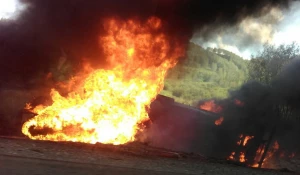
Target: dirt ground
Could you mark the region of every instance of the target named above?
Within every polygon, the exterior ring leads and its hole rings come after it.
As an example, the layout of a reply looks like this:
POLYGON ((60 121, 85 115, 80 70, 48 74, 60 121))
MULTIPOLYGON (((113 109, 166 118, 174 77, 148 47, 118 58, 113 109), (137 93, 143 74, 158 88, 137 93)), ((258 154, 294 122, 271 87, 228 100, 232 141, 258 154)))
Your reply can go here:
POLYGON ((150 174, 214 174, 218 175, 251 174, 266 175, 277 174, 281 175, 286 174, 298 174, 294 172, 286 172, 275 170, 271 170, 257 169, 239 166, 222 162, 216 162, 197 157, 198 158, 164 155, 160 156, 156 155, 152 155, 143 148, 135 152, 129 147, 113 147, 109 146, 74 143, 51 142, 45 141, 36 141, 25 139, 0 138, 0 174, 47 174, 51 173, 62 174, 121 174, 150 174))

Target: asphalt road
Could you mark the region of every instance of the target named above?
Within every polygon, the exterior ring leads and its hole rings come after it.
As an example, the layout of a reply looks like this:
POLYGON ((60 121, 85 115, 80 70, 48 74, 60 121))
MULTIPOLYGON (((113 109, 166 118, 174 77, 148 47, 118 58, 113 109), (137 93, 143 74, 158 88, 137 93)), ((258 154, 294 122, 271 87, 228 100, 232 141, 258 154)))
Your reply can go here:
POLYGON ((83 144, 79 143, 63 142, 36 141, 26 139, 4 138, 0 138, 0 175, 85 175, 104 174, 114 175, 118 174, 127 175, 143 174, 154 175, 177 175, 181 174, 208 175, 276 175, 274 174, 282 175, 286 174, 291 175, 295 173, 282 172, 274 170, 270 170, 251 168, 233 165, 225 162, 219 162, 213 160, 186 158, 168 158, 161 156, 145 155, 145 151, 147 146, 143 148, 140 144, 134 145, 120 146, 83 144))
POLYGON ((143 174, 154 175, 166 175, 177 174, 179 173, 169 172, 153 171, 137 169, 116 167, 112 166, 100 165, 89 164, 69 162, 59 161, 44 160, 42 159, 26 158, 10 156, 0 156, 0 174, 3 175, 95 175, 99 174, 104 175, 120 175, 118 174, 127 175, 139 175, 143 174))

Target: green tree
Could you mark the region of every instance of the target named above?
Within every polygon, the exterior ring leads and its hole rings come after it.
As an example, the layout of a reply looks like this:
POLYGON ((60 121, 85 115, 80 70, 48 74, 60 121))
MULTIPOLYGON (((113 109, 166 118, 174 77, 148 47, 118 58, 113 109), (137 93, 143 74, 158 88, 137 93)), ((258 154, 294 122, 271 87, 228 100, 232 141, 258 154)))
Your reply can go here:
POLYGON ((299 55, 299 47, 296 43, 292 43, 292 44, 285 45, 283 44, 277 47, 273 45, 268 44, 264 45, 264 47, 263 51, 259 53, 256 57, 251 59, 248 66, 249 73, 249 80, 255 80, 261 82, 261 83, 269 85, 274 78, 281 72, 282 67, 290 61, 295 58, 299 55))

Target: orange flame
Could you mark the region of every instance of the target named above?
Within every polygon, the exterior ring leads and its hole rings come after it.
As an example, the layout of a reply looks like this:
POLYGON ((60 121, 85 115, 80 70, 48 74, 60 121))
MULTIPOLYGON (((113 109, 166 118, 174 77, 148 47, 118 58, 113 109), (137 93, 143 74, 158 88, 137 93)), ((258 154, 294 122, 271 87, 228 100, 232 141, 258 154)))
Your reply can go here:
POLYGON ((232 152, 228 159, 230 160, 234 160, 234 158, 235 152, 232 152))
POLYGON ((235 99, 234 102, 236 105, 242 107, 240 106, 244 106, 244 102, 240 101, 239 99, 235 99))
POLYGON ((237 145, 241 145, 242 141, 243 140, 243 146, 246 146, 247 142, 251 139, 254 138, 254 136, 246 136, 244 137, 244 135, 243 134, 240 134, 239 138, 241 139, 239 141, 237 141, 237 145), (245 138, 243 139, 243 137, 245 138))
MULTIPOLYGON (((245 157, 245 153, 244 152, 240 152, 239 158, 239 162, 243 162, 242 163, 246 161, 245 157)), ((236 153, 235 152, 231 152, 230 156, 226 159, 231 160, 235 160, 234 156, 235 156, 236 153)))
POLYGON ((123 21, 115 19, 109 19, 104 22, 104 27, 107 34, 99 39, 101 43, 108 62, 112 66, 110 70, 97 69, 93 70, 89 69, 89 74, 73 77, 70 83, 74 86, 67 96, 62 96, 57 90, 52 89, 50 94, 54 103, 50 106, 38 106, 32 110, 38 115, 28 121, 22 126, 22 133, 32 139, 59 141, 70 141, 92 143, 100 142, 103 143, 111 143, 116 145, 134 141, 136 133, 144 128, 141 123, 149 119, 147 109, 158 93, 162 90, 164 80, 167 70, 175 65, 179 57, 184 54, 184 50, 175 41, 170 42, 167 36, 163 32, 161 20, 153 16, 143 23, 137 20, 131 20, 123 21), (35 129, 51 129, 51 132, 44 135, 32 135, 28 129, 33 127, 35 129), (74 83, 75 79, 79 83, 74 83))
POLYGON ((241 145, 243 136, 243 134, 240 134, 239 138, 241 139, 237 141, 237 145, 241 145))
POLYGON ((240 151, 239 161, 241 162, 245 162, 246 161, 245 157, 245 153, 241 152, 240 151))
POLYGON ((30 103, 26 103, 24 109, 29 110, 33 109, 32 108, 31 104, 30 103))
MULTIPOLYGON (((244 138, 244 134, 240 134, 239 136, 239 140, 237 141, 237 145, 239 145, 243 147, 245 147, 248 142, 248 140, 252 139, 253 138, 255 137, 253 136, 245 136, 244 138)), ((245 158, 245 154, 244 152, 240 152, 239 159, 239 161, 243 163, 244 162, 248 159, 245 158)), ((236 160, 234 158, 235 152, 232 152, 228 159, 232 160, 236 160)))
POLYGON ((249 140, 255 137, 253 136, 245 136, 243 144, 244 147, 247 143, 248 141, 249 140))
MULTIPOLYGON (((279 148, 279 145, 277 141, 275 141, 272 146, 266 154, 266 155, 262 163, 262 167, 264 167, 265 163, 272 158, 273 154, 277 152, 279 148)), ((262 145, 257 149, 255 159, 253 159, 257 162, 259 162, 264 152, 265 146, 266 145, 262 145)), ((258 163, 255 163, 255 164, 251 166, 254 167, 258 167, 258 163)))
POLYGON ((204 104, 200 105, 200 109, 212 112, 218 113, 222 111, 222 107, 214 103, 216 102, 213 100, 209 100, 211 101, 206 101, 204 104))
POLYGON ((222 124, 223 120, 224 122, 224 117, 221 117, 215 121, 215 125, 217 125, 217 126, 222 124))

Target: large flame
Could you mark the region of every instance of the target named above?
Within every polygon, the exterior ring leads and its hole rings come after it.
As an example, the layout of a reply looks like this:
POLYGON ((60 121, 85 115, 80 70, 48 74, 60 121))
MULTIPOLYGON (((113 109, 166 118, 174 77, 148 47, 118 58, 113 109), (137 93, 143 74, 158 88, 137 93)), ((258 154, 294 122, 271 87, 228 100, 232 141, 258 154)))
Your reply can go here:
MULTIPOLYGON (((102 143, 123 144, 134 140, 137 132, 143 129, 141 123, 149 119, 147 109, 158 93, 162 90, 164 78, 168 69, 172 67, 176 64, 178 57, 183 56, 184 50, 174 41, 170 41, 167 36, 163 31, 163 25, 160 19, 151 16, 145 23, 135 19, 123 21, 116 19, 107 19, 104 23, 104 28, 107 34, 99 38, 108 62, 111 66, 110 70, 99 69, 93 70, 80 81, 67 96, 62 96, 57 90, 53 89, 50 94, 54 103, 50 106, 38 106, 32 110, 38 114, 25 123, 22 128, 23 133, 32 139, 59 141, 71 141, 91 143, 101 142, 102 143), (39 135, 32 135, 29 130, 32 126, 35 129, 51 129, 47 134, 39 135)), ((83 78, 82 77, 75 77, 76 80, 83 78)))

